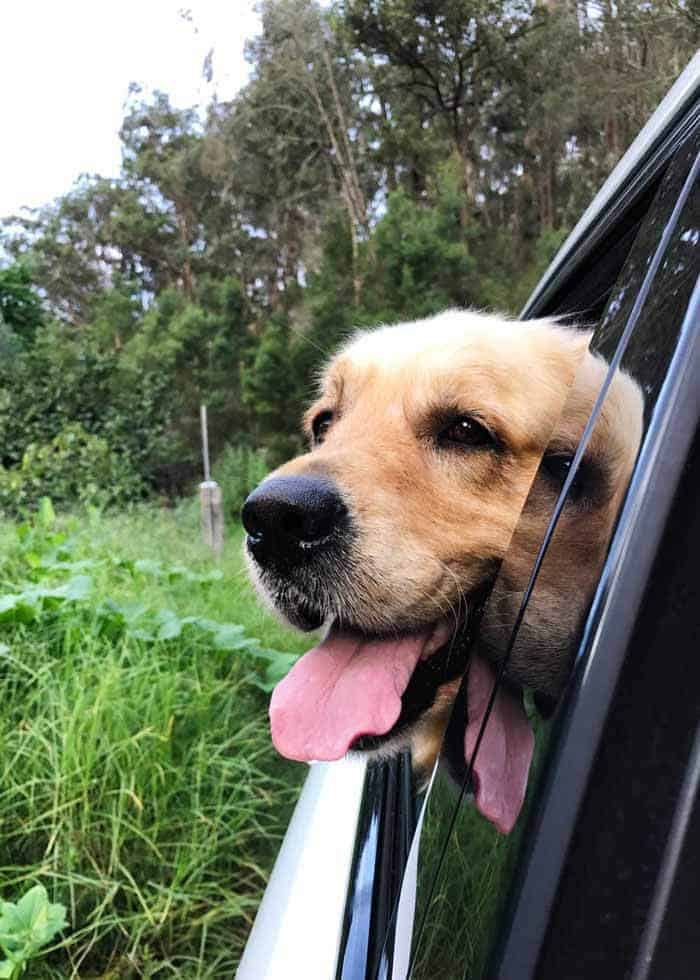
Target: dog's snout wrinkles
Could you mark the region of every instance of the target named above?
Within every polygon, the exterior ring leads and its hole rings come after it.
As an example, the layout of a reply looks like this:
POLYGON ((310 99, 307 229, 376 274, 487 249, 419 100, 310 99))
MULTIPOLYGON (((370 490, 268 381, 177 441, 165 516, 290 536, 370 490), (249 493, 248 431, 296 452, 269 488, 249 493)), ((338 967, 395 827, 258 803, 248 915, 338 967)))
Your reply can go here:
POLYGON ((340 530, 347 520, 347 510, 337 489, 329 480, 318 477, 280 476, 264 481, 247 499, 242 510, 242 522, 248 534, 248 544, 255 557, 262 562, 278 559, 290 559, 321 547, 333 532, 340 530))

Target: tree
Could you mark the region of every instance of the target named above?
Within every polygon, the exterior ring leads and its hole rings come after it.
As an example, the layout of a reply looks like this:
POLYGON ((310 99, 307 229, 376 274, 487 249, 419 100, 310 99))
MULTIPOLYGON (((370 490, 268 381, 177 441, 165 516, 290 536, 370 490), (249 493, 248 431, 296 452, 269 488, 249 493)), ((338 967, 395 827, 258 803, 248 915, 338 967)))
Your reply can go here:
POLYGON ((267 232, 267 240, 277 252, 276 280, 268 292, 274 306, 276 293, 288 282, 298 281, 309 231, 318 235, 326 207, 335 208, 339 203, 345 212, 352 241, 356 299, 359 292, 359 244, 367 235, 369 220, 368 200, 375 188, 362 166, 364 148, 358 140, 360 133, 353 87, 353 65, 342 48, 340 35, 333 32, 331 21, 315 2, 307 0, 266 0, 262 8, 263 34, 248 45, 248 56, 255 66, 253 80, 234 106, 230 124, 240 166, 242 198, 250 202, 251 223, 267 232))
POLYGON ((146 94, 133 87, 121 131, 124 164, 117 180, 87 175, 55 202, 0 224, 0 247, 14 263, 0 273, 0 447, 5 464, 17 470, 30 442, 43 462, 81 425, 75 447, 104 445, 105 457, 126 458, 146 480, 165 457, 184 466, 198 455, 198 406, 209 403, 212 445, 263 443, 277 460, 294 450, 298 417, 319 365, 355 328, 427 315, 447 306, 475 306, 516 312, 572 224, 700 41, 695 0, 357 0, 263 0, 261 33, 246 46, 252 77, 234 99, 200 108, 179 108, 163 93, 146 94))
POLYGON ((218 214, 221 204, 215 170, 212 165, 211 154, 207 159, 201 125, 195 109, 176 110, 164 93, 156 92, 152 101, 139 100, 140 90, 132 85, 132 101, 119 133, 123 144, 123 163, 126 182, 143 197, 149 197, 156 201, 162 214, 166 215, 175 234, 177 245, 171 255, 172 266, 177 270, 175 280, 189 300, 194 296, 196 258, 207 238, 204 232, 206 214, 218 214))
POLYGON ((94 300, 103 290, 111 288, 114 274, 134 283, 137 292, 148 293, 157 292, 171 281, 175 273, 172 260, 173 236, 167 216, 137 188, 126 186, 122 180, 82 177, 70 192, 51 204, 22 216, 16 216, 6 221, 3 245, 14 257, 31 265, 33 279, 44 295, 49 312, 76 326, 85 326, 92 317, 94 300))
POLYGON ((240 441, 248 422, 241 398, 241 366, 252 339, 250 331, 251 313, 241 282, 232 278, 221 281, 199 277, 191 300, 175 287, 162 291, 151 308, 147 311, 130 341, 123 347, 123 367, 134 376, 156 372, 167 381, 168 388, 178 395, 178 427, 183 449, 188 455, 195 455, 199 445, 199 404, 208 403, 213 445, 240 441))
POLYGON ((436 129, 449 140, 460 162, 462 186, 468 201, 475 201, 479 190, 478 177, 481 155, 482 114, 505 77, 518 46, 540 24, 539 9, 529 0, 452 0, 446 3, 433 0, 346 0, 341 5, 346 24, 356 45, 375 70, 371 72, 381 104, 391 107, 393 91, 408 92, 421 107, 424 124, 436 129))
POLYGON ((450 306, 478 305, 477 285, 474 280, 475 263, 470 253, 469 240, 460 222, 462 202, 459 167, 447 163, 430 183, 426 192, 433 198, 432 202, 416 202, 401 188, 389 195, 386 214, 377 225, 372 245, 372 272, 368 276, 368 287, 363 298, 367 321, 384 322, 427 316, 450 306))
POLYGON ((271 465, 277 465, 299 451, 299 440, 297 434, 300 418, 299 391, 298 382, 290 368, 292 364, 289 323, 284 315, 277 313, 266 324, 257 347, 242 375, 244 401, 250 411, 253 423, 256 442, 267 446, 271 465))
POLYGON ((44 319, 41 299, 34 288, 30 271, 25 264, 15 263, 0 271, 0 328, 8 339, 11 334, 25 346, 31 345, 44 319))

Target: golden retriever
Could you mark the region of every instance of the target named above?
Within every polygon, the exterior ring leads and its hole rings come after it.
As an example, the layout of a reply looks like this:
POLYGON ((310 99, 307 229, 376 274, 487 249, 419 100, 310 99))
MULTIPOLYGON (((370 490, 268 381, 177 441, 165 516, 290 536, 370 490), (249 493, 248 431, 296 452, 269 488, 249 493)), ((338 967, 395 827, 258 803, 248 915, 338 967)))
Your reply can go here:
MULTIPOLYGON (((262 597, 289 622, 304 631, 324 627, 324 639, 299 661, 273 693, 270 712, 274 744, 283 755, 298 760, 333 760, 358 749, 386 753, 410 743, 420 765, 435 757, 461 677, 468 671, 469 691, 464 752, 472 751, 493 683, 493 666, 502 657, 538 543, 608 366, 588 350, 590 334, 546 320, 522 322, 466 311, 449 311, 430 319, 358 333, 326 366, 317 399, 304 418, 310 451, 274 471, 248 498, 242 512, 250 573, 262 597)), ((571 639, 595 581, 613 523, 633 465, 641 435, 642 396, 634 381, 617 371, 556 534, 567 546, 552 547, 507 669, 509 684, 498 694, 473 771, 477 807, 502 831, 511 830, 523 801, 533 740, 519 694, 524 686, 553 701, 560 693, 570 663, 571 639)))

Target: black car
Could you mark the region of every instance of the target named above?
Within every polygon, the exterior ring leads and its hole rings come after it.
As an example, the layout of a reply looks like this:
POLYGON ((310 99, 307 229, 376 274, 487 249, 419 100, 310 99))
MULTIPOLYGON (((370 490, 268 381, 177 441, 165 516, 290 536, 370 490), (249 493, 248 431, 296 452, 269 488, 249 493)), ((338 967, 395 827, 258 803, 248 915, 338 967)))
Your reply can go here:
MULTIPOLYGON (((238 974, 242 978, 342 978, 346 980, 462 978, 564 980, 597 977, 640 980, 680 980, 700 976, 700 459, 697 434, 700 406, 700 54, 691 63, 594 200, 530 299, 523 317, 554 316, 593 328, 592 349, 606 357, 610 375, 622 369, 636 380, 644 397, 644 431, 635 467, 590 607, 581 621, 573 672, 565 694, 556 706, 530 705, 537 729, 536 767, 516 830, 505 838, 482 820, 469 802, 469 771, 456 778, 450 763, 450 733, 429 785, 417 785, 408 756, 366 766, 359 762, 313 766, 267 891, 238 974)), ((605 383, 532 558, 521 606, 511 625, 510 650, 536 599, 538 574, 555 541, 558 522, 607 391, 605 383)))

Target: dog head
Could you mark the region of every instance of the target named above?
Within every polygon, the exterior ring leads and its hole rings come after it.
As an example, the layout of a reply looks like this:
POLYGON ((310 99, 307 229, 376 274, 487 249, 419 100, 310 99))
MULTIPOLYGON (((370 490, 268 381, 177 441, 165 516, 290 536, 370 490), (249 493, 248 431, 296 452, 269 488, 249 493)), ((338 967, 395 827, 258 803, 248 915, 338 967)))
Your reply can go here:
MULTIPOLYGON (((319 396, 305 417, 310 451, 273 472, 249 497, 242 512, 251 575, 264 599, 293 625, 306 630, 324 627, 326 638, 299 662, 272 695, 271 716, 274 742, 283 755, 300 760, 341 758, 349 749, 389 751, 411 740, 418 754, 440 736, 467 662, 477 615, 494 583, 533 483, 540 482, 541 511, 561 484, 561 475, 552 461, 552 474, 534 481, 544 452, 560 462, 574 448, 586 419, 581 411, 563 433, 556 426, 581 364, 591 392, 605 375, 605 364, 587 352, 589 335, 545 321, 517 322, 456 310, 428 320, 361 333, 331 361, 322 379, 319 396)), ((608 459, 613 460, 611 484, 632 467, 614 451, 600 458, 608 479, 608 459)), ((611 509, 608 490, 590 499, 594 512, 611 509)), ((520 684, 529 685, 526 664, 517 676, 520 684)))

